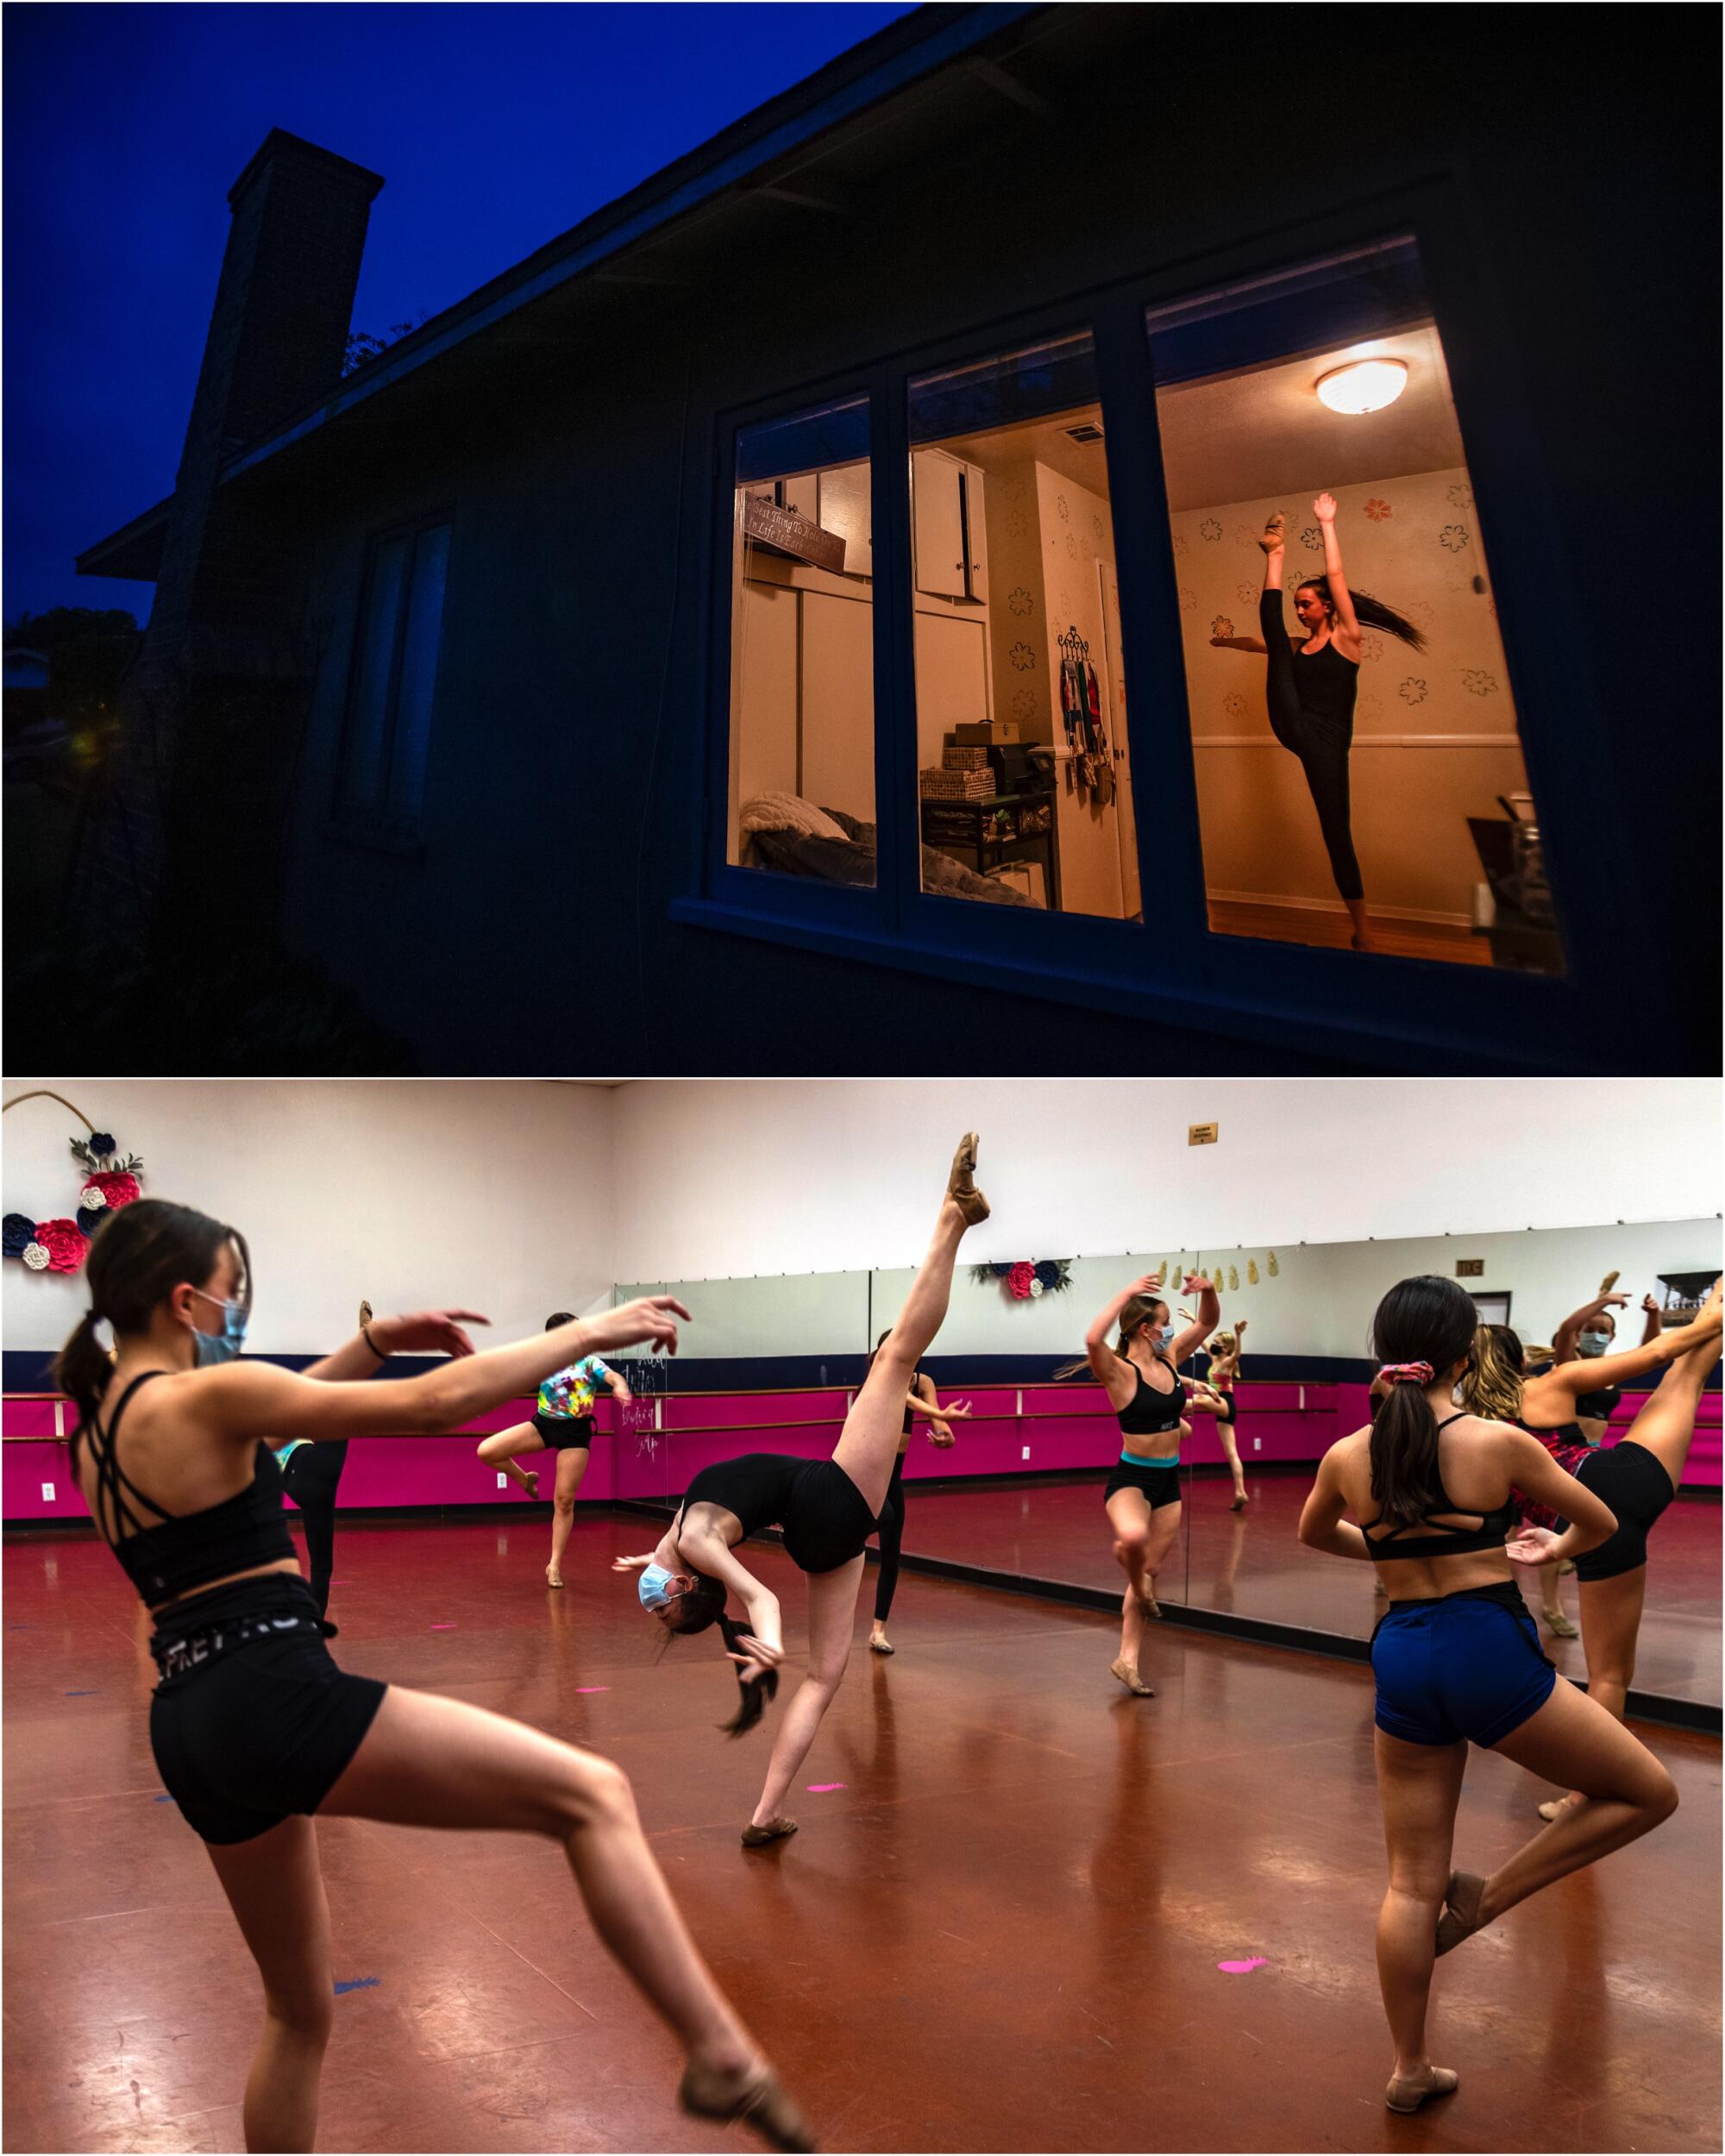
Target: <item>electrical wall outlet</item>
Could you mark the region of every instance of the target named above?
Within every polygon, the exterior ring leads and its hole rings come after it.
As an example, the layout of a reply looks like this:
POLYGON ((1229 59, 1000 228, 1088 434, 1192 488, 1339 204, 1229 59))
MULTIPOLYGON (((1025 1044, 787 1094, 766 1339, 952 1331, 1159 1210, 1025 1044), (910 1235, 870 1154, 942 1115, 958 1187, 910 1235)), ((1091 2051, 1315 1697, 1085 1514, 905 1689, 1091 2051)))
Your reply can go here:
POLYGON ((1261 1438, 1255 1436, 1252 1442, 1254 1451, 1261 1451, 1261 1438))
POLYGON ((499 1489, 507 1488, 508 1478, 505 1474, 499 1473, 497 1476, 497 1484, 499 1489))
POLYGON ((1026 1445, 1022 1449, 1022 1459, 1027 1462, 1031 1457, 1031 1447, 1026 1445))
POLYGON ((45 1482, 41 1486, 42 1498, 45 1502, 53 1503, 55 1499, 55 1485, 45 1482))

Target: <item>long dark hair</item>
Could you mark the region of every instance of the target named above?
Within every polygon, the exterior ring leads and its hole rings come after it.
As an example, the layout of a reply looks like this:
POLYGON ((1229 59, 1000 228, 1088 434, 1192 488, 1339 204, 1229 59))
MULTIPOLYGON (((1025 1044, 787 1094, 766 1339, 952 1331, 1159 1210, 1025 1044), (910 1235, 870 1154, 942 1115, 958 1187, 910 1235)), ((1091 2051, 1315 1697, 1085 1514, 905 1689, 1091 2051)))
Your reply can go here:
POLYGON ((1520 1337, 1507 1326, 1488 1325, 1478 1326, 1474 1343, 1472 1368, 1465 1375, 1461 1388, 1462 1401, 1470 1412, 1484 1419, 1503 1421, 1517 1420, 1521 1410, 1526 1357, 1520 1337))
MULTIPOLYGON (((1386 604, 1371 595, 1350 586, 1349 589, 1355 616, 1361 626, 1378 629, 1404 642, 1418 653, 1425 651, 1427 641, 1421 630, 1386 604)), ((1327 575, 1322 573, 1300 580, 1295 589, 1315 588, 1334 619, 1336 609, 1327 575)))
POLYGON ((224 1246, 231 1244, 238 1252, 248 1300, 253 1278, 248 1247, 241 1233, 192 1208, 155 1199, 142 1199, 110 1214, 93 1237, 85 1268, 92 1300, 55 1359, 53 1382, 77 1406, 79 1430, 94 1418, 112 1373, 112 1360, 96 1336, 96 1326, 105 1319, 117 1338, 147 1331, 157 1307, 183 1282, 199 1286, 213 1274, 224 1246))
MULTIPOLYGON (((1125 1358, 1132 1336, 1159 1310, 1162 1313, 1159 1324, 1166 1324, 1169 1307, 1165 1298, 1158 1296, 1132 1296, 1122 1308, 1120 1318, 1116 1352, 1125 1358)), ((1088 1357, 1059 1366, 1052 1374, 1057 1382, 1088 1369, 1088 1357)))
MULTIPOLYGON (((1392 1527, 1415 1525, 1426 1516, 1437 1457, 1438 1424, 1421 1384, 1411 1376, 1394 1379, 1373 1422, 1370 1442, 1371 1490, 1383 1521, 1392 1527)), ((1423 1275, 1399 1282, 1380 1301, 1372 1325, 1371 1346, 1379 1362, 1386 1365, 1427 1364, 1437 1376, 1470 1357, 1478 1319, 1471 1297, 1450 1279, 1423 1275)))
MULTIPOLYGON (((727 1591, 723 1583, 707 1575, 694 1572, 694 1586, 679 1596, 665 1621, 668 1636, 695 1634, 718 1624, 728 1654, 742 1651, 739 1644, 747 1628, 726 1614, 727 1591)), ((719 1726, 729 1736, 739 1736, 760 1723, 767 1702, 777 1695, 778 1670, 768 1668, 759 1678, 747 1683, 742 1670, 733 1664, 741 1697, 735 1717, 719 1726)))

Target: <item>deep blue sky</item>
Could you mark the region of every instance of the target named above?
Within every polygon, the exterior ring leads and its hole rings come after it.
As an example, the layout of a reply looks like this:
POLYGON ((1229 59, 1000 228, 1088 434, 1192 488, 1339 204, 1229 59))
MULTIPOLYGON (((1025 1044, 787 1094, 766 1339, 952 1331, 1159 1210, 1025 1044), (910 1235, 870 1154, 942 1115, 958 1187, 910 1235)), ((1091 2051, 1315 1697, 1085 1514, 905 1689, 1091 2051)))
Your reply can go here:
POLYGON ((171 490, 227 235, 226 191, 272 126, 287 128, 380 172, 354 324, 373 329, 438 310, 908 9, 879 4, 35 4, 4 9, 4 616, 63 604, 126 606, 145 617, 154 586, 76 576, 72 557, 171 490))

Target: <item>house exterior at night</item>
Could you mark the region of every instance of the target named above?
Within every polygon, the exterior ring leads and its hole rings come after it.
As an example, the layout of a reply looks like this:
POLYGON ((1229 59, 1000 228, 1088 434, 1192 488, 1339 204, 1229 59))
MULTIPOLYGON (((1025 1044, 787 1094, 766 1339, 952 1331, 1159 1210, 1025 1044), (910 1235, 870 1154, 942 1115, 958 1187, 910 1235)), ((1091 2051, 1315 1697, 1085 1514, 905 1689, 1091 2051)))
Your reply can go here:
POLYGON ((1716 429, 1712 335, 1710 17, 1659 9, 1629 43, 1607 10, 1571 12, 1555 44, 1517 10, 1352 9, 1314 35, 1289 11, 1075 6, 926 8, 892 26, 341 379, 374 173, 292 137, 273 135, 235 188, 233 233, 176 494, 81 555, 80 571, 157 585, 127 752, 152 728, 180 790, 95 818, 78 873, 84 903, 113 910, 117 877, 139 921, 216 877, 231 921, 318 963, 436 1072, 1684 1071, 1716 1069, 1717 697, 1716 429), (1354 743, 1354 831, 1394 947, 1352 953, 1295 767, 1262 721, 1262 667, 1216 646, 1255 627, 1258 503, 1311 501, 1305 464, 1254 438, 1253 381, 1292 354, 1402 334, 1413 317, 1371 314, 1416 259, 1433 445, 1389 479, 1337 470, 1347 545, 1433 623, 1424 660, 1368 651, 1354 743), (1470 912, 1516 815, 1538 821, 1526 945, 1470 912), (839 818, 832 876, 751 820, 756 801, 788 798, 839 818), (1109 743, 1088 759, 1057 702, 1063 677, 1101 697, 1109 743), (963 772, 986 755, 1005 811, 969 844, 963 772), (948 496, 962 554, 939 590, 927 573, 948 496), (1419 518, 1428 553, 1390 549, 1419 518))

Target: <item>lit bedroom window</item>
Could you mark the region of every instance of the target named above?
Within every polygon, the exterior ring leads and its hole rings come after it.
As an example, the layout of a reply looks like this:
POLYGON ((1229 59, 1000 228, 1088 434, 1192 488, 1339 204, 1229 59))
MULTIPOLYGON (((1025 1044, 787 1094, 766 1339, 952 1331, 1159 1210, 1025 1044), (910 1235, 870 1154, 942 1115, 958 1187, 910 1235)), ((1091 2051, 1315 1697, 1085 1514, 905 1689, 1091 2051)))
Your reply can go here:
POLYGON ((738 429, 734 473, 727 861, 831 883, 872 886, 875 881, 873 617, 869 421, 868 401, 862 394, 738 429))
POLYGON ((1194 745, 1209 926, 1217 932, 1555 974, 1563 962, 1475 495, 1415 243, 1400 239, 1147 312, 1194 745))

